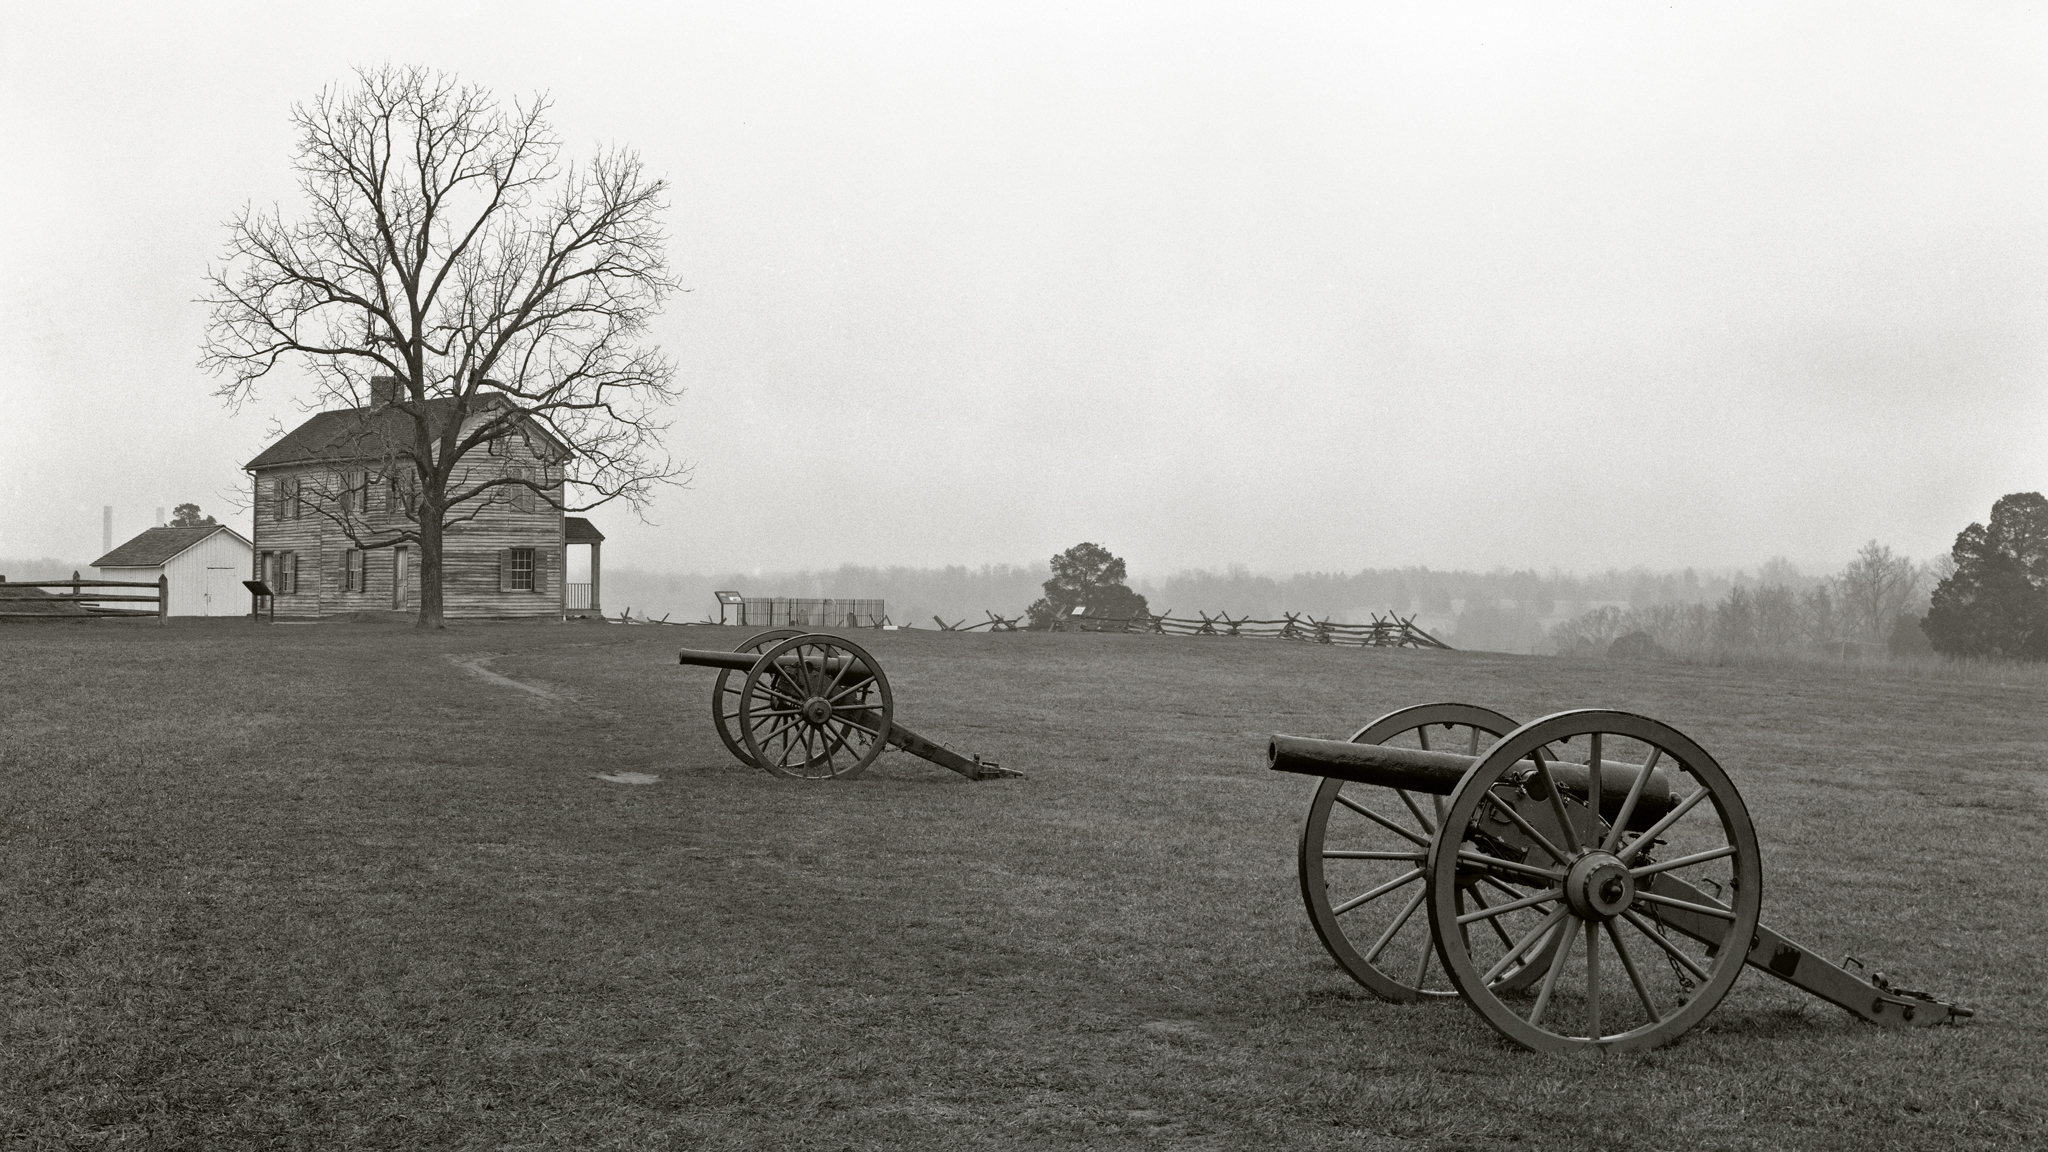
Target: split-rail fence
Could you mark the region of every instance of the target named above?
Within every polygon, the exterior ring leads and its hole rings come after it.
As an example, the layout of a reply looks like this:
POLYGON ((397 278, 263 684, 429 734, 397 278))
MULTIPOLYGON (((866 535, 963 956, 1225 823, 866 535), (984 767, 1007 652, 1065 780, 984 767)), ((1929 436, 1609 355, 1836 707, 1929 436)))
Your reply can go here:
POLYGON ((155 617, 161 622, 168 618, 168 577, 162 575, 155 581, 82 580, 75 570, 70 581, 10 581, 0 575, 0 618, 70 619, 116 617, 155 617), (150 594, 86 592, 87 588, 150 589, 150 594), (154 604, 152 609, 104 606, 106 602, 137 602, 154 604), (46 592, 42 589, 69 589, 64 592, 46 592))

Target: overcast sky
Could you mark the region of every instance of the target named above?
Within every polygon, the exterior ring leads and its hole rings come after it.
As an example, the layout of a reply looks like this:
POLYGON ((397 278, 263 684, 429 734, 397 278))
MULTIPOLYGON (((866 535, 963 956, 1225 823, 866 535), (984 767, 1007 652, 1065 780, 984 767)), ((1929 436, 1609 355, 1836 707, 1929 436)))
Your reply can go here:
POLYGON ((463 4, 58 5, 0 0, 0 555, 97 556, 102 505, 115 505, 117 543, 185 499, 222 514, 277 422, 302 419, 286 387, 233 414, 199 367, 201 279, 243 202, 293 202, 289 108, 365 62, 427 63, 511 96, 547 90, 570 156, 625 143, 672 182, 672 264, 685 285, 656 329, 685 385, 668 445, 696 471, 640 524, 623 508, 596 511, 609 565, 691 570, 1037 561, 1081 539, 1107 543, 1139 577, 1239 563, 1270 573, 1418 564, 1445 567, 1752 566, 1772 554, 1831 569, 1872 536, 1920 558, 1943 550, 2002 493, 2048 487, 2048 22, 2040 4, 1055 5, 463 4))

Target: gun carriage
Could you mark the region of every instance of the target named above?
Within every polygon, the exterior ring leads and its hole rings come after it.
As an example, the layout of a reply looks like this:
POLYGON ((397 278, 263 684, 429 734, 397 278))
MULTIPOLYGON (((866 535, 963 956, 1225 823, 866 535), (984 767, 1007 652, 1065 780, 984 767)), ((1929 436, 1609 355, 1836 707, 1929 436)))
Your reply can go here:
POLYGON ((780 628, 754 635, 731 652, 682 649, 679 664, 720 669, 712 693, 712 718, 722 742, 740 762, 786 778, 849 779, 864 773, 886 746, 893 746, 974 780, 1022 776, 1021 772, 975 757, 962 756, 896 721, 890 684, 879 663, 862 646, 836 636, 780 628))
POLYGON ((1876 1024, 1924 1027, 1972 1015, 1969 1010, 1893 984, 1850 958, 1839 966, 1758 922, 1762 893, 1760 852, 1748 811, 1729 776, 1705 750, 1670 726, 1632 713, 1598 710, 1564 711, 1521 726, 1489 708, 1447 703, 1403 709, 1376 720, 1344 742, 1275 734, 1267 747, 1270 769, 1321 777, 1299 839, 1299 877, 1311 923, 1340 967, 1375 994, 1397 1002, 1462 997, 1501 1034, 1536 1051, 1643 1050, 1675 1040, 1718 1006, 1745 966, 1753 966, 1876 1024))

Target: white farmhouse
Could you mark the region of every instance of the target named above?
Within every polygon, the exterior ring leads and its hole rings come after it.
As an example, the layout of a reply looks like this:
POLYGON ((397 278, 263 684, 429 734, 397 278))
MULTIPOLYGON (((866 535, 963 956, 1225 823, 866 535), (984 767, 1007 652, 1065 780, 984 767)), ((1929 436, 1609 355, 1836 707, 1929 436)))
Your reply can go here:
POLYGON ((169 616, 238 616, 251 611, 251 595, 241 584, 254 570, 254 550, 250 542, 223 524, 184 527, 156 527, 147 530, 92 563, 104 580, 155 581, 160 575, 168 579, 169 616))

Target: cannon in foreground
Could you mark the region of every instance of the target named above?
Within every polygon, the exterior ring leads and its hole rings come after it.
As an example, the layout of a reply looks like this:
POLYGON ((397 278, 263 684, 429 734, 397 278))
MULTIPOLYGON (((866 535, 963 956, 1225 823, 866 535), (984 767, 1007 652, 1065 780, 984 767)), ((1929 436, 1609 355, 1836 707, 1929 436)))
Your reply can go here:
POLYGON ((1299 875, 1311 922, 1340 967, 1383 999, 1406 1001, 1462 996, 1496 1031, 1536 1051, 1648 1049, 1676 1039, 1712 1011, 1748 964, 1880 1025, 1928 1026, 1972 1015, 1967 1009, 1897 986, 1851 959, 1839 966, 1758 923, 1762 893, 1760 853, 1749 815, 1729 776, 1702 748, 1670 726, 1631 713, 1597 710, 1561 712, 1521 726, 1497 712, 1459 703, 1397 710, 1342 741, 1275 735, 1268 746, 1269 768, 1321 778, 1300 837, 1299 875))
POLYGON ((712 715, 721 740, 739 761, 783 777, 810 779, 850 779, 864 772, 889 745, 976 780, 1019 776, 1023 773, 974 757, 962 756, 895 721, 889 683, 878 662, 862 647, 840 637, 780 629, 755 635, 731 652, 684 649, 679 654, 679 664, 720 669, 713 691, 712 715))

